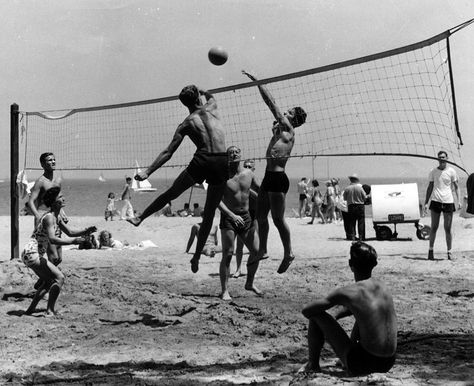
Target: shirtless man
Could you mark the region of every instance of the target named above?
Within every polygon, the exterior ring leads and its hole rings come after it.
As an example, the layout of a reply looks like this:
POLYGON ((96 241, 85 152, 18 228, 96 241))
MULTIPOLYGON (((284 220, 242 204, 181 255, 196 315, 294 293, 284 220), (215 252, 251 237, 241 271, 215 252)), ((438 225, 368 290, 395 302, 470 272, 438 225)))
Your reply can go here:
MULTIPOLYGON (((35 229, 42 215, 46 212, 43 202, 43 198, 46 191, 55 186, 60 187, 61 185, 61 179, 57 177, 54 177, 54 172, 56 168, 56 160, 54 154, 51 152, 46 152, 40 155, 40 163, 44 171, 43 175, 36 180, 31 192, 28 202, 28 205, 34 217, 34 221, 35 229)), ((63 212, 61 212, 62 219, 67 221, 63 212)))
POLYGON ((252 193, 256 195, 255 191, 259 191, 259 186, 251 169, 244 168, 240 165, 241 157, 241 150, 234 146, 230 146, 227 151, 229 159, 229 179, 226 184, 226 187, 222 201, 219 205, 219 209, 221 213, 220 225, 223 251, 220 266, 220 278, 222 290, 220 297, 224 300, 232 300, 228 290, 228 282, 230 274, 230 264, 232 259, 235 237, 238 236, 249 250, 249 258, 247 264, 247 276, 245 289, 255 292, 257 295, 261 295, 260 290, 253 284, 255 275, 259 265, 258 252, 258 236, 253 225, 253 222, 249 212, 249 200, 252 193))
POLYGON ((348 371, 353 375, 361 375, 376 372, 388 372, 394 364, 397 344, 397 322, 392 297, 381 282, 371 277, 372 269, 377 265, 377 254, 373 247, 363 242, 358 241, 351 245, 349 265, 354 274, 356 283, 334 290, 326 296, 317 300, 303 309, 303 315, 309 319, 308 338, 309 360, 300 370, 300 372, 321 371, 319 363, 321 350, 325 341, 329 343, 348 371), (350 315, 354 315, 355 322, 350 338, 336 320, 350 315), (335 313, 335 318, 325 311, 335 306, 342 306, 341 310, 335 313))
MULTIPOLYGON (((285 272, 293 261, 295 257, 292 250, 290 230, 284 216, 286 195, 289 188, 289 181, 285 171, 285 167, 292 150, 295 139, 295 128, 305 123, 307 114, 301 107, 294 107, 283 114, 264 85, 258 85, 260 94, 276 120, 272 128, 273 135, 267 148, 266 155, 267 162, 265 174, 257 199, 257 216, 260 247, 258 257, 262 260, 269 257, 266 254, 269 229, 268 214, 271 211, 273 221, 278 230, 284 249, 284 257, 277 271, 280 274, 285 272)), ((246 71, 241 72, 255 82, 257 79, 246 71)))
POLYGON ((221 125, 216 102, 212 94, 193 85, 184 87, 179 96, 180 101, 188 108, 189 114, 177 128, 169 145, 162 151, 148 168, 136 175, 135 179, 141 181, 146 179, 155 171, 168 161, 181 144, 185 136, 189 137, 196 147, 196 151, 189 165, 176 179, 171 187, 157 198, 137 217, 126 220, 138 227, 143 220, 161 209, 169 202, 175 199, 196 183, 202 183, 205 179, 209 184, 205 203, 203 220, 198 235, 196 249, 191 262, 191 269, 194 274, 199 270, 199 261, 201 253, 211 229, 215 211, 223 195, 228 177, 228 165, 224 134, 221 125), (206 103, 202 103, 200 95, 204 95, 206 103))

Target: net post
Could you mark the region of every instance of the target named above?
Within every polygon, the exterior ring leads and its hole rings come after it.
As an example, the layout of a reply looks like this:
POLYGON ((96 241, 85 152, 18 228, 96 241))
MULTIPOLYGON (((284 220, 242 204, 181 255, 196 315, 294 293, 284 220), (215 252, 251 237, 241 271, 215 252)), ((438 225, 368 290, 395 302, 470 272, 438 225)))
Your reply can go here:
POLYGON ((10 111, 11 124, 10 139, 10 196, 11 242, 11 260, 19 258, 19 194, 16 179, 19 172, 19 106, 16 104, 12 104, 10 111))

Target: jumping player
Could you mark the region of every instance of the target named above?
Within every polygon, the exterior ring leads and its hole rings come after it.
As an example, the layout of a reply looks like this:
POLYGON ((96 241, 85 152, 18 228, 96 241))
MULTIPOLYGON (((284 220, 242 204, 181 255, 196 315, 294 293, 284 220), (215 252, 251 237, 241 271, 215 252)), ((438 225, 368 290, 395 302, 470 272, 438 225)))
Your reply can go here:
MULTIPOLYGON (((295 139, 295 128, 305 123, 307 114, 301 107, 295 107, 282 114, 270 93, 265 86, 259 85, 260 94, 276 120, 272 128, 273 135, 267 148, 266 155, 267 162, 265 174, 257 197, 257 215, 259 239, 260 240, 259 259, 269 258, 266 254, 269 228, 268 219, 268 213, 271 211, 273 221, 278 230, 284 249, 284 257, 277 271, 280 274, 285 272, 293 261, 295 257, 292 250, 290 230, 284 216, 286 195, 289 188, 289 180, 285 172, 285 167, 292 150, 295 139)), ((253 81, 257 81, 256 77, 243 70, 244 75, 248 76, 253 81)))
POLYGON ((199 270, 199 261, 201 253, 211 229, 215 211, 223 195, 228 174, 228 167, 224 133, 221 127, 220 119, 215 98, 207 91, 199 89, 194 84, 183 88, 179 96, 180 101, 188 108, 189 114, 177 128, 169 145, 162 151, 148 168, 136 175, 135 179, 141 181, 146 179, 155 171, 168 161, 181 144, 185 136, 189 137, 196 147, 196 151, 189 165, 176 179, 171 187, 152 202, 139 216, 126 220, 138 227, 143 220, 161 209, 169 202, 175 199, 185 191, 196 183, 202 183, 205 179, 209 184, 205 203, 203 220, 198 235, 196 249, 191 262, 191 269, 194 274, 199 270), (202 103, 200 95, 204 95, 206 103, 202 103))

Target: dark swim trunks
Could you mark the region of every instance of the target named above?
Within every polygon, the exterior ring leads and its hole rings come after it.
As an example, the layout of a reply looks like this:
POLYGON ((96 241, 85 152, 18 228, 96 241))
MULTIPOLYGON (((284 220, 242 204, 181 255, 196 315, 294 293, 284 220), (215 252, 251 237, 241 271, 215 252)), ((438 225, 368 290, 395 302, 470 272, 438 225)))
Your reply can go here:
POLYGON ((239 225, 234 222, 231 218, 223 213, 221 213, 220 226, 221 231, 227 229, 232 230, 239 235, 244 233, 251 229, 253 225, 253 222, 249 212, 244 212, 242 213, 235 213, 244 219, 244 225, 239 225))
POLYGON ((264 178, 262 182, 261 187, 264 191, 271 192, 281 192, 286 194, 289 189, 289 179, 284 171, 279 172, 267 171, 266 170, 264 178))
POLYGON ((209 185, 220 185, 228 180, 228 156, 226 152, 216 153, 210 153, 202 151, 198 151, 194 154, 193 158, 186 169, 187 171, 196 183, 202 183, 205 179, 209 185))
POLYGON ((382 357, 376 356, 370 353, 363 348, 359 342, 357 345, 350 349, 347 355, 347 364, 349 372, 354 375, 361 375, 378 372, 383 373, 387 372, 391 369, 394 364, 395 360, 395 355, 388 357, 382 357))

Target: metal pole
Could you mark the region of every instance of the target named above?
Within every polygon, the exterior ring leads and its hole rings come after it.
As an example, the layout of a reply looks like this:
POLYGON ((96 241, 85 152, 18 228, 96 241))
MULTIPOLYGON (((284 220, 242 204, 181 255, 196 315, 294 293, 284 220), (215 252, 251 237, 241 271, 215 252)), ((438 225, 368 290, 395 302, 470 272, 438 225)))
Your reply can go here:
POLYGON ((18 126, 19 120, 19 106, 16 104, 11 104, 11 121, 10 144, 10 195, 11 203, 10 208, 11 216, 10 214, 11 222, 11 260, 19 258, 19 194, 16 179, 19 172, 19 130, 18 126))

